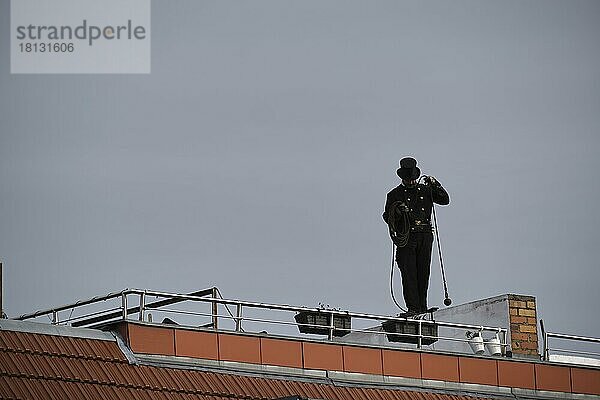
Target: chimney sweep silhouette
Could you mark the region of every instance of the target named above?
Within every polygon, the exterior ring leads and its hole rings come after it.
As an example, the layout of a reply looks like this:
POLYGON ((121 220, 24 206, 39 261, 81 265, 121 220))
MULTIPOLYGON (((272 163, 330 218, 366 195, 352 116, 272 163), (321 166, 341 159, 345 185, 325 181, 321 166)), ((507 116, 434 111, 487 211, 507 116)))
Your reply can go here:
MULTIPOLYGON (((445 296, 444 304, 448 307, 451 303, 448 293, 439 240, 434 204, 448 205, 450 201, 448 193, 433 176, 422 176, 416 160, 410 156, 401 160, 397 174, 402 180, 401 184, 389 192, 387 196, 383 217, 388 226, 393 245, 396 249, 395 258, 401 273, 404 299, 408 310, 400 315, 407 317, 435 311, 427 307, 427 294, 429 282, 431 257, 433 241, 433 232, 435 230, 444 286, 445 296), (432 228, 431 220, 432 212, 436 229, 432 228)), ((392 297, 397 306, 403 310, 397 303, 391 286, 392 297)), ((392 278, 394 268, 392 259, 392 278)))

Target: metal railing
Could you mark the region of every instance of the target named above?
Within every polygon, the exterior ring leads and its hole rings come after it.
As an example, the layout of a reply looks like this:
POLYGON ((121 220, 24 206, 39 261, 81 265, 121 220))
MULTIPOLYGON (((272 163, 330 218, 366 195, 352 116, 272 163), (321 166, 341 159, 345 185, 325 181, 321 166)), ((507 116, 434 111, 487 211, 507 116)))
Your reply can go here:
MULTIPOLYGON (((96 327, 124 320, 131 320, 133 316, 140 321, 145 321, 149 310, 199 317, 209 317, 212 322, 204 327, 218 328, 220 319, 226 319, 233 322, 235 332, 244 332, 243 322, 289 326, 301 326, 326 329, 328 340, 333 340, 335 331, 358 332, 376 335, 396 335, 400 337, 414 338, 418 349, 422 347, 424 339, 430 339, 469 343, 470 339, 463 339, 456 337, 430 336, 423 334, 423 326, 428 325, 465 331, 490 332, 498 336, 504 354, 508 346, 506 328, 419 319, 414 319, 327 309, 263 303, 222 298, 216 287, 188 294, 181 294, 150 290, 128 289, 103 296, 98 296, 71 304, 23 315, 13 318, 17 320, 29 320, 45 316, 49 317, 52 324, 68 324, 79 327, 96 327), (334 324, 336 316, 376 322, 388 321, 409 322, 415 324, 417 328, 415 334, 403 333, 392 333, 370 329, 337 328, 334 324), (244 309, 280 311, 292 313, 309 312, 324 314, 328 317, 329 325, 297 323, 292 319, 275 319, 244 316, 244 309), (115 301, 120 298, 120 305, 106 309, 87 313, 73 317, 74 310, 112 300, 115 301), (169 308, 166 307, 186 301, 210 305, 210 312, 169 308), (71 312, 68 318, 60 318, 61 312, 71 312), (224 315, 219 315, 219 305, 228 312, 224 315), (162 300, 148 302, 148 297, 162 298, 162 300), (128 306, 132 303, 137 305, 128 306), (235 312, 230 311, 233 307, 235 312)), ((483 344, 492 343, 498 345, 498 342, 484 341, 483 344)))
MULTIPOLYGON (((106 295, 93 297, 85 300, 81 300, 74 303, 26 314, 13 318, 15 320, 30 320, 45 316, 49 318, 51 323, 55 325, 64 324, 69 324, 74 327, 94 327, 103 325, 125 319, 132 314, 139 314, 139 320, 142 321, 145 312, 151 309, 156 309, 183 301, 176 298, 172 297, 156 302, 147 303, 146 298, 145 291, 134 289, 126 289, 122 291, 110 293, 106 295), (114 299, 120 299, 120 305, 112 308, 103 308, 99 311, 91 312, 78 316, 72 317, 74 310, 88 306, 97 305, 114 299), (130 307, 128 305, 128 297, 132 294, 139 294, 139 305, 130 307), (70 311, 70 316, 61 320, 60 313, 65 311, 70 311)), ((188 296, 200 297, 209 295, 216 299, 219 290, 215 287, 194 292, 188 296)), ((217 328, 217 312, 215 307, 213 307, 212 314, 214 327, 217 328)))
POLYGON ((542 333, 543 349, 542 357, 544 361, 550 361, 550 352, 552 351, 558 353, 572 355, 577 355, 596 358, 600 358, 600 352, 584 351, 572 349, 556 348, 551 348, 549 344, 549 339, 554 339, 563 340, 579 344, 586 343, 592 343, 598 345, 600 345, 600 338, 589 337, 558 333, 546 332, 543 320, 540 320, 540 325, 542 333))

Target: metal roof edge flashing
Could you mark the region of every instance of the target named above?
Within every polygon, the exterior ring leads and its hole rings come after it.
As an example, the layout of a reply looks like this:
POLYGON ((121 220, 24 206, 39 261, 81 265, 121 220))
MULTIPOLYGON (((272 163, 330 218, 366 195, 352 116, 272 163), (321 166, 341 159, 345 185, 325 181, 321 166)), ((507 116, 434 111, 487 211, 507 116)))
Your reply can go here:
POLYGON ((120 350, 123 354, 129 363, 130 364, 138 364, 137 359, 134 354, 131 350, 127 345, 124 340, 119 333, 114 331, 110 331, 109 333, 114 337, 120 350))
POLYGON ((339 387, 351 387, 411 391, 415 392, 447 394, 452 395, 503 399, 510 398, 520 400, 530 399, 547 400, 599 400, 600 396, 574 393, 523 389, 501 386, 434 380, 409 378, 336 371, 314 370, 226 361, 208 360, 174 356, 133 354, 139 365, 180 369, 188 369, 205 372, 222 373, 232 375, 279 380, 327 384, 339 387))
POLYGON ((511 391, 514 398, 518 400, 534 399, 545 400, 556 400, 560 399, 579 400, 596 400, 600 399, 600 396, 587 394, 573 393, 556 392, 550 391, 536 390, 517 388, 512 388, 511 391))
POLYGON ((192 358, 188 357, 145 354, 134 354, 137 364, 158 367, 163 367, 179 369, 187 369, 205 372, 222 373, 233 375, 276 379, 294 381, 317 381, 321 383, 325 380, 330 384, 328 377, 328 371, 308 369, 285 367, 229 361, 222 361, 192 358))

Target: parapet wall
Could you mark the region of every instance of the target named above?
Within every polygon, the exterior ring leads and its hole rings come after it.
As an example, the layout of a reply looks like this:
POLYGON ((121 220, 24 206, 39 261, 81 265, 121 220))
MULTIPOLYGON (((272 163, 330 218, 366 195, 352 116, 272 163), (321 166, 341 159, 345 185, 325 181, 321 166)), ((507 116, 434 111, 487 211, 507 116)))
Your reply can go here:
POLYGON ((481 385, 503 388, 518 388, 531 390, 600 395, 600 369, 559 365, 537 361, 515 360, 497 357, 485 357, 452 354, 447 352, 388 348, 286 338, 262 334, 246 334, 200 329, 166 326, 137 322, 123 322, 118 329, 132 351, 137 354, 146 354, 207 360, 218 362, 233 362, 257 365, 366 374, 370 376, 409 378, 417 382, 434 381, 481 385))

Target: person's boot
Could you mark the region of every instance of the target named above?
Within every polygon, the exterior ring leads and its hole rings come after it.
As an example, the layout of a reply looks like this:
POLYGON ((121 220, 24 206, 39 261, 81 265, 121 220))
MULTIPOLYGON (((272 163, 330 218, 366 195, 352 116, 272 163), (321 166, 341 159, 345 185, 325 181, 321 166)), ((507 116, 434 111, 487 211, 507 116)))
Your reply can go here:
POLYGON ((408 311, 398 314, 398 317, 403 318, 409 318, 414 316, 420 313, 418 311, 409 309, 408 311))

